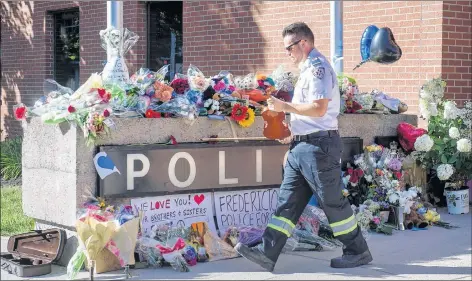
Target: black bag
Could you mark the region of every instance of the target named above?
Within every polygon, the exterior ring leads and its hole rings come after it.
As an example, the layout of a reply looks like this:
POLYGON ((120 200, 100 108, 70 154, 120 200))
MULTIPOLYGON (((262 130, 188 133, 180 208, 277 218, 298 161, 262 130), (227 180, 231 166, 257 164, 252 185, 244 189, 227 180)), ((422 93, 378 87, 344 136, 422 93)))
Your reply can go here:
POLYGON ((64 230, 58 229, 50 229, 42 231, 40 230, 33 232, 16 235, 9 238, 7 249, 9 253, 4 253, 2 252, 0 257, 2 270, 6 271, 19 277, 29 277, 43 275, 51 273, 52 269, 51 264, 56 261, 61 257, 66 241, 66 234, 64 230))

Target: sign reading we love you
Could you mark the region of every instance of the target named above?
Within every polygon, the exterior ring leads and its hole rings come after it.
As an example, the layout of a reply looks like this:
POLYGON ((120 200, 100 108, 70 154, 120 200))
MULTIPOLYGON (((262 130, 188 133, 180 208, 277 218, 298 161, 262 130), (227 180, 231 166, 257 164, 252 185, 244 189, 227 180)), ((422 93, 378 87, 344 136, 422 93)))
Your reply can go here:
POLYGON ((148 233, 151 231, 153 226, 166 225, 177 227, 190 227, 191 223, 206 222, 211 231, 216 233, 216 229, 213 217, 214 215, 211 193, 199 193, 197 194, 191 194, 171 195, 155 197, 137 198, 131 199, 131 204, 136 212, 143 212, 142 222, 143 232, 148 233))

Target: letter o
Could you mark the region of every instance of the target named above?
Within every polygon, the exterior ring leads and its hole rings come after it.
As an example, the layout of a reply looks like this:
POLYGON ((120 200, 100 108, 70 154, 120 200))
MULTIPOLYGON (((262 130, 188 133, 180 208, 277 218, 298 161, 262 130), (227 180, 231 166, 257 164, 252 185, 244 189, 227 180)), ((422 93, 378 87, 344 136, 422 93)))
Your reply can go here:
POLYGON ((196 166, 195 162, 193 158, 189 153, 185 152, 179 152, 172 156, 170 160, 168 168, 168 174, 169 178, 173 185, 179 188, 183 188, 187 187, 192 184, 195 179, 196 173, 196 166), (175 173, 175 166, 177 162, 181 158, 185 159, 188 161, 190 168, 189 176, 188 176, 187 180, 186 180, 182 182, 177 179, 175 173))

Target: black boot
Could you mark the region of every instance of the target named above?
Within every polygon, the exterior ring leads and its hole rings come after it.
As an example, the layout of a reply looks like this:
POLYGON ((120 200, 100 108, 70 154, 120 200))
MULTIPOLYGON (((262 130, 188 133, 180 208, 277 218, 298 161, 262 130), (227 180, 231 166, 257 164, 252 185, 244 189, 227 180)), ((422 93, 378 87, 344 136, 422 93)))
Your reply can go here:
POLYGON ((373 260, 372 256, 369 250, 367 250, 363 253, 357 255, 345 254, 341 257, 331 259, 331 267, 336 268, 352 268, 368 264, 369 263, 373 260))
POLYGON ((272 272, 273 271, 275 266, 275 262, 274 262, 265 256, 263 252, 257 246, 255 247, 250 248, 244 245, 245 244, 238 243, 234 248, 240 255, 249 260, 257 264, 266 270, 270 272, 272 272))

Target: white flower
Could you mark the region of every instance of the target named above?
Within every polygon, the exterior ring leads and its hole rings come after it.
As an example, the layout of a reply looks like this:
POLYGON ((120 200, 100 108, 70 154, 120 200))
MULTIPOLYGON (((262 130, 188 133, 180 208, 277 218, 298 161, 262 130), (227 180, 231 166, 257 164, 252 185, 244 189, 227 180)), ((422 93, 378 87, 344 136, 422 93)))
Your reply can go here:
POLYGON ((455 102, 451 101, 447 101, 444 105, 444 118, 447 119, 456 119, 458 116, 460 112, 456 106, 455 102))
POLYGON ((437 176, 439 179, 444 181, 449 179, 452 175, 454 172, 452 165, 448 164, 442 164, 438 166, 437 171, 437 176))
POLYGON ((437 116, 438 114, 437 104, 435 103, 429 103, 429 112, 430 116, 437 116))
POLYGON ((414 146, 416 151, 426 151, 424 152, 430 151, 434 144, 434 143, 430 136, 426 134, 424 134, 416 139, 414 146))
POLYGON ((460 152, 471 152, 472 144, 470 140, 465 138, 464 138, 457 141, 457 150, 460 152))
POLYGON ((428 119, 431 115, 429 111, 429 102, 425 99, 420 98, 419 101, 419 107, 420 113, 422 117, 428 119))
POLYGON ((350 178, 350 175, 348 175, 342 178, 344 185, 345 186, 347 186, 349 182, 350 178))
POLYGON ((452 126, 449 130, 449 136, 453 139, 458 139, 460 137, 460 133, 458 129, 459 128, 453 127, 452 126))
POLYGON ((433 96, 430 92, 426 91, 423 90, 425 89, 421 89, 420 92, 420 97, 427 100, 432 100, 433 96))
POLYGON ((366 181, 370 183, 371 181, 372 183, 372 178, 373 180, 372 175, 368 175, 366 176, 365 177, 366 181))
POLYGON ((204 107, 208 107, 212 104, 213 100, 211 99, 209 99, 205 101, 204 106, 204 107))
POLYGON ((395 192, 396 193, 391 193, 388 198, 389 202, 392 204, 396 204, 399 199, 400 199, 399 195, 395 192))

